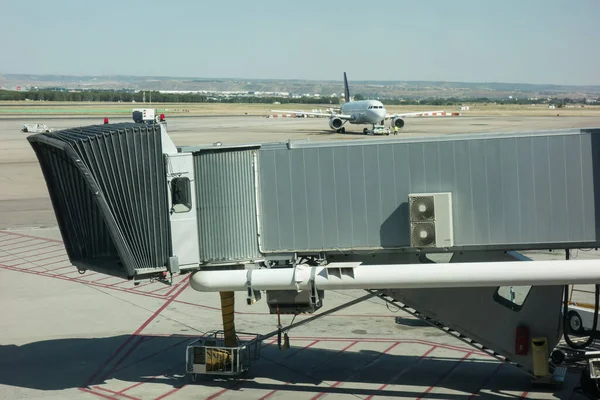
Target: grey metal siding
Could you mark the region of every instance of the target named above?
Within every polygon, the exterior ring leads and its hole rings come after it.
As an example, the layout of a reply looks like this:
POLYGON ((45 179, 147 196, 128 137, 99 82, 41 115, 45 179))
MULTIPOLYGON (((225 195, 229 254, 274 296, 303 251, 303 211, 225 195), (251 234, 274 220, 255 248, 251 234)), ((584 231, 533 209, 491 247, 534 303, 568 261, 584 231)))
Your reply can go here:
POLYGON ((383 141, 379 143, 353 143, 266 147, 260 150, 260 189, 262 250, 266 252, 351 249, 401 248, 410 246, 407 202, 409 193, 451 191, 453 196, 455 246, 518 245, 587 243, 596 241, 594 178, 594 162, 592 151, 600 152, 600 145, 592 143, 590 131, 546 135, 531 134, 416 141, 383 141))
POLYGON ((243 150, 215 151, 202 151, 194 154, 194 166, 195 170, 198 211, 199 250, 201 262, 232 262, 259 259, 261 255, 258 250, 258 230, 257 226, 255 176, 253 164, 254 160, 254 150, 243 150))

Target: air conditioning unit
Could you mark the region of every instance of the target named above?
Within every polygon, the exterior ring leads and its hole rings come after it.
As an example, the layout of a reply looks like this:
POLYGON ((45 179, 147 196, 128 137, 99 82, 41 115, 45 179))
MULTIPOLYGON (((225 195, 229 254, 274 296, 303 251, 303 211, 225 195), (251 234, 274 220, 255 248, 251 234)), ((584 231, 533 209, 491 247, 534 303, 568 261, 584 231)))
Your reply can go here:
POLYGON ((442 193, 417 193, 409 194, 409 211, 410 227, 411 247, 416 247, 420 248, 429 247, 450 247, 454 246, 453 235, 452 198, 450 191, 442 193))

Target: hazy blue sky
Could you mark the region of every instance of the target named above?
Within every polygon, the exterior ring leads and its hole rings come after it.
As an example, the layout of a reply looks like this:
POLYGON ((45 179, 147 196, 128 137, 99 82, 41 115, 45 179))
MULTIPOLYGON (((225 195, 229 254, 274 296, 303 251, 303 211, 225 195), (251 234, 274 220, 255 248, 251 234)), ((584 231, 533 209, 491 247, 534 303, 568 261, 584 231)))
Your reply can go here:
POLYGON ((256 0, 252 1, 142 0, 3 0, 0 13, 0 73, 99 75, 115 74, 132 75, 261 78, 340 79, 346 70, 350 80, 426 80, 580 84, 600 84, 600 31, 598 27, 600 0, 358 0, 316 1, 256 0))

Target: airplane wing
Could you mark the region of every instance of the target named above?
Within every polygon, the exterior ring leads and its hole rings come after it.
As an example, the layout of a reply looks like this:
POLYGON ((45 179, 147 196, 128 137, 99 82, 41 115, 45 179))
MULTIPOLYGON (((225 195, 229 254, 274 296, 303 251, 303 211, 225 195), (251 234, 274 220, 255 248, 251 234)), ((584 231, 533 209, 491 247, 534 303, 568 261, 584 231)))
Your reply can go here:
POLYGON ((428 111, 416 112, 406 113, 386 114, 385 119, 397 118, 412 117, 438 116, 446 116, 453 115, 453 113, 447 113, 447 112, 443 110, 440 110, 436 111, 428 111))
POLYGON ((270 112, 279 113, 292 114, 311 115, 316 116, 329 117, 331 118, 336 117, 342 119, 351 120, 352 116, 351 115, 335 113, 331 112, 332 113, 318 112, 313 112, 297 110, 270 110, 270 112))

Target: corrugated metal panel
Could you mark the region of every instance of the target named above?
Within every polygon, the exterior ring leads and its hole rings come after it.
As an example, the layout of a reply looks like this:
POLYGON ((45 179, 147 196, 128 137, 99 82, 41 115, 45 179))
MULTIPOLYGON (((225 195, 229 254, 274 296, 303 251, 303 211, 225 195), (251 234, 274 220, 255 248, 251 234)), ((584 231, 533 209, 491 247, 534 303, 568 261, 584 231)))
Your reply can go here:
POLYGON ((108 124, 71 129, 30 136, 29 140, 37 155, 50 193, 66 247, 72 262, 93 270, 129 276, 156 269, 164 270, 170 253, 166 172, 162 153, 159 127, 136 124, 108 124), (122 264, 116 268, 116 261, 122 264))
MULTIPOLYGON (((598 173, 593 166, 600 158, 600 146, 589 131, 544 134, 515 134, 485 138, 445 138, 439 141, 395 141, 336 144, 301 145, 296 147, 271 146, 260 149, 260 193, 262 250, 267 252, 286 251, 312 251, 346 249, 401 248, 410 246, 407 200, 410 192, 451 192, 453 196, 454 236, 456 246, 493 246, 514 245, 518 247, 549 244, 588 243, 597 241, 595 208, 598 173)), ((597 138, 600 131, 596 130, 592 135, 597 138)))
POLYGON ((201 262, 231 262, 253 260, 261 258, 258 248, 258 236, 256 206, 255 172, 254 167, 255 150, 239 149, 241 150, 216 150, 204 151, 194 154, 198 212, 199 249, 201 262))

